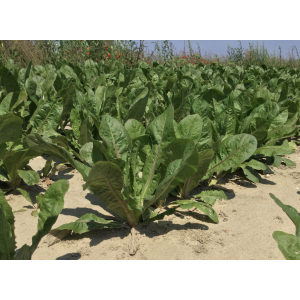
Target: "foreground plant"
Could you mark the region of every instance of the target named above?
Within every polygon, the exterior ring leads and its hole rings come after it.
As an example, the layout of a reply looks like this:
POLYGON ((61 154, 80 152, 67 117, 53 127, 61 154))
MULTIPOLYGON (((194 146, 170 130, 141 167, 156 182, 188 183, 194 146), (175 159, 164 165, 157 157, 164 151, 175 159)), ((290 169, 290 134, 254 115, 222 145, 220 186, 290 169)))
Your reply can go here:
POLYGON ((56 221, 64 206, 64 197, 69 187, 69 183, 65 180, 59 180, 52 184, 43 196, 39 194, 40 202, 40 211, 38 215, 38 231, 32 238, 32 246, 24 245, 15 253, 16 247, 14 227, 14 216, 11 208, 4 197, 4 193, 0 190, 0 259, 5 260, 15 259, 20 260, 29 260, 32 256, 42 238, 49 232, 56 221))
POLYGON ((8 113, 0 116, 0 179, 1 189, 5 192, 15 189, 19 186, 22 180, 28 185, 36 184, 39 180, 39 174, 31 169, 28 165, 29 160, 40 155, 38 151, 31 150, 23 143, 21 138, 22 132, 22 119, 12 113, 8 113))
POLYGON ((300 217, 299 213, 296 209, 291 206, 284 204, 272 194, 270 192, 270 196, 272 197, 276 204, 280 206, 283 210, 289 217, 296 226, 296 235, 289 234, 281 231, 277 231, 273 232, 273 237, 276 241, 280 250, 286 259, 291 260, 300 260, 300 217))
POLYGON ((135 228, 140 224, 148 224, 153 221, 162 219, 167 215, 171 215, 178 209, 190 209, 195 207, 207 214, 212 221, 218 223, 218 217, 211 205, 199 199, 185 199, 172 202, 172 207, 161 213, 154 212, 151 206, 158 201, 166 199, 168 195, 178 184, 183 182, 198 170, 198 153, 194 141, 183 138, 176 138, 173 122, 174 110, 171 105, 165 112, 154 119, 146 129, 139 121, 132 119, 128 120, 124 126, 117 120, 109 116, 104 116, 99 128, 99 134, 103 141, 93 140, 89 160, 92 167, 85 166, 79 170, 86 182, 82 188, 88 189, 106 204, 107 209, 118 215, 121 220, 105 220, 92 214, 86 214, 76 221, 59 227, 54 232, 61 230, 69 230, 80 234, 94 229, 111 228, 130 227, 132 236, 130 254, 135 254, 138 248, 135 228), (164 152, 169 152, 167 165, 164 152))

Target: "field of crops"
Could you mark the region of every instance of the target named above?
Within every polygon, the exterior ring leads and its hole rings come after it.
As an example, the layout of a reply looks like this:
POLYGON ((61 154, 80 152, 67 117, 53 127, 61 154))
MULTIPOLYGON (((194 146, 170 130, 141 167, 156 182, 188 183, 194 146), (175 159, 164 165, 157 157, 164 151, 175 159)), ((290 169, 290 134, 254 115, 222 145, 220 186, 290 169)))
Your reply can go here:
MULTIPOLYGON (((125 64, 117 58, 108 62, 89 59, 81 63, 72 64, 65 59, 59 60, 55 64, 35 65, 31 63, 22 68, 10 60, 0 66, 0 259, 30 259, 36 250, 43 249, 44 257, 51 257, 51 249, 63 245, 72 253, 72 242, 95 235, 108 239, 127 238, 126 249, 114 248, 114 241, 110 245, 122 260, 146 251, 140 237, 145 233, 149 240, 159 237, 151 246, 154 253, 158 243, 163 247, 168 230, 182 232, 171 241, 179 247, 186 238, 186 229, 191 229, 195 244, 193 249, 202 260, 201 249, 205 240, 199 237, 199 231, 218 231, 219 225, 227 236, 232 229, 226 229, 228 218, 226 210, 240 186, 232 184, 230 190, 221 184, 229 180, 241 183, 244 189, 249 190, 267 183, 267 176, 280 170, 296 177, 298 168, 292 158, 296 158, 300 119, 300 69, 287 67, 222 65, 217 62, 192 61, 180 66, 172 62, 125 64), (93 199, 93 208, 77 210, 76 218, 69 222, 54 224, 67 209, 64 200, 72 189, 77 190, 72 194, 76 199, 73 209, 84 206, 86 199, 93 199), (36 226, 33 232, 20 229, 25 222, 36 226), (21 208, 14 204, 16 199, 21 203, 27 201, 21 208), (77 178, 76 184, 71 184, 72 176, 77 178), (39 243, 43 238, 50 246, 39 243), (19 230, 15 224, 15 218, 19 223, 19 230), (102 211, 94 210, 97 204, 102 211), (147 228, 154 232, 151 237, 147 228)), ((269 182, 268 198, 277 211, 279 205, 292 221, 294 234, 274 230, 280 229, 280 223, 274 223, 275 227, 269 234, 275 241, 267 250, 282 255, 275 258, 300 259, 300 215, 294 207, 285 204, 289 199, 279 197, 269 182)), ((269 219, 268 211, 259 201, 252 205, 250 196, 243 204, 246 225, 252 222, 251 216, 263 212, 263 218, 269 219)), ((297 195, 297 189, 285 193, 283 189, 288 187, 289 179, 285 185, 281 185, 282 195, 297 195)), ((96 259, 108 259, 104 250, 100 251, 96 259)), ((170 251, 159 258, 176 259, 170 251)), ((242 251, 235 258, 244 259, 242 251)), ((182 253, 177 259, 188 258, 182 253)), ((218 260, 218 252, 211 257, 218 260)))

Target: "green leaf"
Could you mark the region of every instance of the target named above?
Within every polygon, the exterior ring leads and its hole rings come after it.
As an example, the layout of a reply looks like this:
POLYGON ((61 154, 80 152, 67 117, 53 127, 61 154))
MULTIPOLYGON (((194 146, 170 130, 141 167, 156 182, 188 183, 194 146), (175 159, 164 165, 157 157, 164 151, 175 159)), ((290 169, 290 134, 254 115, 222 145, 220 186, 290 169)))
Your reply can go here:
POLYGON ((145 134, 145 128, 142 123, 134 119, 129 119, 125 124, 125 128, 129 134, 130 138, 132 141, 141 136, 145 134))
POLYGON ((37 133, 41 135, 47 135, 48 132, 53 130, 56 131, 60 123, 60 118, 62 111, 62 106, 60 102, 52 102, 48 101, 46 102, 41 102, 39 103, 37 108, 32 116, 29 121, 33 128, 32 129, 31 133, 37 133))
POLYGON ((219 190, 205 190, 207 191, 203 191, 199 194, 192 196, 195 198, 201 198, 201 200, 211 205, 214 205, 217 199, 221 200, 220 201, 224 199, 225 200, 227 200, 228 199, 224 192, 225 191, 219 190))
POLYGON ((38 134, 31 134, 27 136, 26 137, 26 141, 30 149, 37 151, 41 154, 47 154, 52 156, 64 162, 68 162, 69 163, 75 168, 75 162, 73 157, 70 152, 65 149, 64 148, 54 144, 47 142, 41 138, 38 134))
POLYGON ((198 166, 197 171, 193 174, 189 178, 185 180, 182 190, 182 196, 183 198, 187 198, 189 194, 192 190, 193 189, 198 186, 199 182, 204 176, 205 175, 210 164, 211 163, 214 156, 214 151, 211 149, 207 149, 209 150, 205 150, 198 153, 198 166))
POLYGON ((271 193, 269 194, 271 197, 275 202, 276 204, 282 208, 282 209, 289 217, 295 225, 296 227, 296 236, 299 237, 300 237, 300 216, 298 211, 294 208, 292 206, 283 204, 282 202, 271 193))
POLYGON ((92 157, 93 149, 93 142, 89 142, 85 144, 84 144, 80 150, 79 154, 89 165, 93 166, 94 164, 92 157))
POLYGON ((214 159, 210 165, 206 175, 206 177, 210 177, 214 172, 221 171, 225 171, 231 168, 236 168, 238 167, 253 154, 256 149, 257 145, 257 141, 252 135, 246 134, 239 134, 227 138, 223 140, 217 150, 216 155, 214 159))
POLYGON ((135 98, 133 103, 129 109, 126 117, 125 120, 126 121, 130 119, 135 119, 139 121, 141 121, 144 115, 146 107, 148 101, 148 97, 149 93, 148 88, 144 88, 139 95, 135 98))
POLYGON ((76 139, 79 139, 80 135, 80 130, 81 124, 82 122, 80 117, 80 113, 79 109, 72 109, 72 110, 70 114, 70 119, 71 125, 74 135, 76 139))
POLYGON ((26 244, 24 244, 18 251, 15 257, 15 260, 31 260, 30 247, 26 244))
POLYGON ((280 166, 282 161, 282 157, 280 156, 275 155, 274 157, 273 155, 273 162, 270 164, 275 167, 279 167, 280 166))
POLYGON ((43 197, 43 195, 42 194, 38 194, 36 197, 36 202, 39 207, 42 201, 43 197))
POLYGON ((34 185, 38 183, 40 178, 39 174, 37 172, 30 170, 27 171, 23 170, 18 170, 18 173, 19 175, 24 181, 27 185, 34 185))
POLYGON ((14 255, 14 252, 16 248, 15 242, 14 225, 14 218, 12 210, 8 203, 6 201, 3 193, 0 189, 0 260, 5 259, 3 260, 13 259, 14 255))
POLYGON ((56 96, 58 98, 62 98, 63 100, 63 110, 62 110, 60 118, 62 122, 65 119, 68 114, 70 114, 73 107, 73 103, 75 95, 75 89, 72 83, 70 85, 63 89, 58 92, 56 96))
POLYGON ((277 231, 273 232, 273 237, 276 241, 278 243, 278 247, 284 256, 287 260, 300 260, 300 238, 290 234, 280 231, 277 231))
POLYGON ((145 197, 150 196, 153 192, 153 179, 155 175, 155 170, 159 165, 161 156, 163 152, 163 148, 165 147, 175 139, 175 135, 173 123, 174 111, 173 106, 169 106, 167 110, 163 113, 157 117, 151 122, 146 130, 146 134, 150 135, 153 145, 151 153, 147 156, 143 170, 142 182, 143 188, 140 197, 141 203, 145 197))
POLYGON ((283 162, 287 165, 285 166, 291 167, 292 166, 296 166, 296 164, 292 161, 291 160, 286 158, 282 158, 283 162))
POLYGON ((251 167, 249 166, 245 166, 247 167, 242 167, 242 169, 244 173, 247 178, 248 179, 253 182, 256 183, 258 183, 260 181, 261 177, 257 171, 251 167))
POLYGON ((4 194, 0 188, 0 203, 2 206, 2 208, 6 216, 6 218, 9 223, 14 230, 14 216, 12 210, 10 206, 6 200, 4 194))
POLYGON ((86 184, 83 186, 85 190, 87 187, 99 198, 106 204, 107 208, 119 215, 122 219, 127 221, 130 226, 135 227, 138 223, 132 211, 132 208, 129 207, 127 201, 123 197, 121 192, 123 188, 123 173, 117 165, 111 162, 98 161, 92 168, 89 173, 86 184))
POLYGON ((32 65, 32 61, 30 61, 27 66, 26 69, 24 80, 25 83, 26 81, 29 77, 32 65))
POLYGON ((33 204, 31 200, 30 196, 28 192, 20 188, 17 188, 17 189, 23 196, 28 202, 29 200, 29 202, 33 207, 33 204))
POLYGON ((37 217, 38 217, 38 213, 39 214, 37 210, 36 210, 32 212, 32 216, 37 217))
POLYGON ((210 219, 216 223, 219 223, 218 217, 216 212, 214 210, 210 204, 198 202, 194 200, 178 200, 180 201, 176 201, 169 203, 172 204, 179 204, 181 209, 190 209, 194 207, 198 208, 200 210, 206 214, 210 219))
POLYGON ((21 210, 13 211, 13 213, 24 212, 28 210, 24 209, 19 209, 21 210))
MULTIPOLYGON (((177 186, 179 182, 184 182, 184 180, 190 176, 191 170, 196 169, 195 166, 197 166, 197 152, 195 148, 195 145, 193 141, 188 141, 184 150, 182 154, 181 152, 180 158, 174 160, 169 163, 166 170, 164 179, 160 183, 155 191, 155 194, 148 197, 144 199, 144 207, 146 208, 156 201, 163 200, 167 198, 169 192, 177 186)), ((176 152, 174 155, 178 155, 176 152)))
POLYGON ((23 122, 21 118, 16 116, 12 113, 7 113, 9 114, 1 115, 0 118, 0 144, 5 143, 11 141, 13 142, 20 138, 22 133, 22 126, 23 122))
POLYGON ((43 177, 47 177, 52 167, 52 163, 53 161, 51 157, 50 156, 47 160, 43 169, 43 177))
POLYGON ((189 115, 180 121, 176 127, 176 136, 177 138, 193 140, 195 144, 197 144, 201 136, 202 132, 202 128, 203 122, 200 116, 198 115, 189 115))
POLYGON ((152 222, 157 220, 161 220, 166 216, 174 214, 176 210, 175 206, 174 208, 171 208, 160 214, 155 214, 155 216, 151 217, 151 216, 145 221, 140 224, 142 225, 146 225, 152 222))
POLYGON ((31 100, 32 100, 37 106, 40 98, 37 94, 38 85, 37 85, 36 81, 32 78, 28 78, 25 83, 26 92, 27 92, 31 100))
POLYGON ((29 160, 39 155, 39 153, 35 151, 30 149, 25 149, 27 150, 10 151, 6 154, 3 160, 4 165, 10 182, 10 184, 13 188, 17 188, 21 182, 21 179, 18 172, 24 168, 27 164, 29 160))
POLYGON ((125 227, 122 223, 110 220, 106 220, 97 216, 93 214, 85 214, 74 222, 62 225, 55 229, 56 230, 71 230, 76 233, 81 234, 87 232, 91 230, 96 229, 100 230, 106 228, 112 228, 110 229, 125 227))
POLYGON ((17 81, 11 72, 0 62, 0 71, 1 85, 3 85, 7 93, 7 94, 11 92, 17 92, 21 90, 17 81))
POLYGON ((82 176, 85 181, 87 181, 88 175, 91 169, 92 168, 76 160, 75 161, 75 167, 79 172, 82 176))
POLYGON ((82 123, 81 126, 80 131, 80 135, 78 141, 79 144, 82 145, 83 145, 91 141, 91 134, 90 129, 91 131, 91 125, 89 119, 91 118, 87 117, 86 117, 82 123))
POLYGON ((283 155, 285 155, 293 153, 294 151, 288 147, 284 146, 263 146, 261 147, 256 149, 256 150, 253 155, 262 154, 266 156, 283 155))
POLYGON ((111 117, 112 116, 105 115, 102 119, 99 130, 99 134, 106 144, 110 155, 115 158, 120 158, 126 162, 130 154, 131 143, 129 134, 123 125, 117 120, 111 117))
POLYGON ((0 105, 0 115, 3 115, 9 112, 12 112, 14 108, 18 106, 20 103, 24 102, 27 97, 27 93, 25 92, 15 92, 13 93, 9 93, 2 101, 0 105))
POLYGON ((62 179, 55 182, 48 188, 44 195, 40 204, 40 210, 38 222, 38 230, 36 234, 32 238, 32 245, 30 246, 30 250, 31 256, 36 249, 41 239, 47 234, 48 234, 52 227, 56 221, 63 208, 64 204, 64 197, 69 188, 69 184, 67 180, 62 179))
POLYGON ((293 136, 298 130, 298 128, 294 126, 284 125, 286 126, 281 126, 271 130, 269 130, 268 134, 267 139, 280 139, 293 136))
POLYGON ((257 170, 266 170, 266 168, 267 168, 265 164, 254 159, 249 160, 251 161, 245 163, 240 166, 243 167, 247 167, 247 166, 257 170))

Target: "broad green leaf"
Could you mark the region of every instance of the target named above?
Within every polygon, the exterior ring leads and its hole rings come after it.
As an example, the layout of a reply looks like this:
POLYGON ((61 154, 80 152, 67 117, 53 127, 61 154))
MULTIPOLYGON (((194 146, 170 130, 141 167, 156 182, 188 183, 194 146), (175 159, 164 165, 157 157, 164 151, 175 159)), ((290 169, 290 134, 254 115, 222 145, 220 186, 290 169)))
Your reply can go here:
POLYGON ((80 113, 79 109, 75 108, 77 109, 73 108, 70 114, 70 119, 71 125, 74 135, 76 139, 79 139, 80 135, 80 130, 81 124, 82 122, 80 117, 80 113))
POLYGON ((180 201, 176 201, 169 203, 172 204, 179 204, 181 209, 190 209, 194 207, 198 208, 200 210, 206 214, 210 219, 216 223, 219 223, 218 217, 216 212, 214 210, 210 204, 198 202, 194 200, 178 200, 180 201))
POLYGON ((83 145, 91 141, 91 134, 90 130, 91 130, 90 118, 88 117, 86 117, 83 121, 81 125, 80 131, 80 135, 78 141, 79 144, 82 145, 83 145))
POLYGON ((299 237, 300 237, 300 216, 298 211, 294 208, 292 206, 283 204, 282 202, 271 193, 269 194, 271 197, 275 202, 276 204, 282 208, 282 209, 289 217, 295 225, 296 227, 296 236, 299 237))
POLYGON ((146 130, 146 135, 147 133, 151 136, 153 143, 159 145, 160 149, 165 147, 166 146, 175 139, 175 134, 173 124, 173 116, 174 110, 173 106, 169 106, 165 112, 160 115, 153 120, 149 125, 146 130))
POLYGON ((31 205, 33 205, 32 201, 28 192, 20 188, 17 188, 17 189, 23 196, 31 205))
POLYGON ((288 260, 300 260, 300 238, 296 236, 280 231, 276 231, 274 232, 273 233, 273 237, 276 241, 278 243, 278 247, 282 253, 284 257, 288 260))
POLYGON ((130 138, 132 141, 141 136, 145 134, 145 128, 142 123, 134 119, 129 119, 125 124, 125 128, 129 134, 130 138))
POLYGON ((6 114, 1 116, 0 114, 0 144, 5 143, 11 141, 13 142, 20 138, 22 133, 22 126, 23 122, 21 118, 16 116, 12 113, 11 113, 6 114))
POLYGON ((141 121, 144 115, 146 107, 148 100, 148 94, 149 96, 148 88, 144 88, 139 95, 135 98, 133 103, 129 109, 126 117, 125 120, 126 121, 130 119, 134 119, 140 121, 141 121))
POLYGON ((256 183, 258 183, 260 181, 261 177, 257 171, 251 167, 249 166, 245 166, 247 167, 242 167, 242 169, 244 173, 247 178, 248 179, 253 182, 256 183))
POLYGON ((183 198, 187 198, 189 194, 192 190, 193 189, 198 186, 199 182, 205 175, 212 160, 214 156, 214 151, 211 149, 207 149, 209 150, 205 150, 198 153, 198 164, 197 171, 193 174, 187 179, 185 181, 182 190, 182 196, 183 198))
POLYGON ((242 167, 246 167, 248 166, 254 169, 259 170, 266 170, 266 166, 265 164, 254 159, 249 160, 251 161, 245 163, 240 166, 242 167))
POLYGON ((201 200, 211 205, 214 205, 217 199, 221 200, 220 201, 224 199, 225 200, 227 200, 228 199, 224 192, 225 191, 219 190, 207 190, 205 191, 204 191, 199 194, 192 196, 195 198, 201 198, 201 200))
POLYGON ((37 106, 40 98, 37 94, 38 86, 38 85, 34 79, 30 78, 28 78, 25 83, 26 92, 27 92, 31 100, 32 100, 37 106))
POLYGON ((100 137, 104 140, 107 145, 108 150, 110 155, 116 158, 120 158, 126 162, 130 154, 131 143, 129 134, 123 125, 117 120, 107 115, 102 117, 102 121, 100 125, 99 132, 100 137))
POLYGON ((62 225, 55 229, 56 230, 71 230, 75 232, 76 233, 81 234, 87 232, 91 230, 96 229, 100 230, 104 228, 120 228, 124 226, 122 223, 110 220, 106 220, 97 216, 93 214, 85 214, 74 222, 62 225))
POLYGON ((30 149, 37 151, 39 151, 40 154, 44 153, 52 156, 64 162, 68 162, 69 163, 74 167, 75 167, 74 159, 70 152, 69 152, 65 149, 59 146, 45 141, 37 134, 31 134, 27 136, 26 137, 26 141, 30 149))
POLYGON ((16 246, 15 245, 15 238, 14 233, 8 221, 7 221, 5 213, 1 204, 0 205, 0 260, 6 260, 13 259, 16 246))
POLYGON ((82 176, 85 181, 87 181, 89 172, 90 172, 91 169, 92 168, 76 160, 73 162, 75 163, 75 167, 79 172, 82 176))
POLYGON ((283 162, 287 165, 285 166, 291 167, 292 166, 296 166, 296 164, 292 161, 291 160, 286 158, 282 158, 283 162))
POLYGON ((4 115, 5 114, 13 111, 15 107, 16 107, 23 102, 24 102, 27 97, 27 93, 25 92, 15 92, 13 93, 9 93, 2 101, 0 105, 0 115, 4 115))
POLYGON ((50 186, 45 193, 40 204, 40 209, 38 223, 38 230, 36 234, 32 238, 32 245, 30 246, 30 250, 31 256, 36 249, 41 239, 47 234, 48 234, 52 227, 56 221, 63 208, 64 204, 64 197, 69 188, 69 184, 67 180, 61 180, 57 181, 50 185, 50 186))
POLYGON ((7 202, 2 191, 0 189, 0 260, 5 259, 3 260, 13 259, 14 255, 14 252, 16 248, 15 240, 14 227, 14 216, 12 210, 10 206, 7 202))
POLYGON ((162 153, 163 153, 163 148, 165 147, 175 139, 175 135, 173 123, 174 110, 173 106, 169 106, 167 110, 152 121, 146 130, 146 134, 149 134, 151 138, 154 145, 150 154, 147 156, 143 170, 143 174, 142 179, 143 188, 140 196, 141 202, 146 197, 151 195, 153 191, 150 191, 153 186, 153 179, 155 175, 155 169, 159 166, 162 153))
POLYGON ((203 122, 199 115, 189 115, 180 121, 176 127, 176 138, 188 139, 194 141, 195 144, 197 144, 201 136, 202 130, 202 126, 203 122))
POLYGON ((7 94, 13 92, 17 92, 21 90, 17 81, 11 72, 0 62, 0 71, 1 85, 3 85, 5 89, 7 94))
POLYGON ((63 100, 63 108, 60 117, 61 121, 65 120, 66 116, 71 113, 71 111, 73 107, 73 103, 76 92, 73 84, 70 84, 69 86, 59 91, 56 95, 57 98, 62 98, 63 100))
POLYGON ((37 133, 41 135, 46 135, 49 131, 53 130, 56 131, 60 123, 60 118, 62 111, 62 106, 60 102, 52 102, 46 101, 48 102, 40 102, 37 108, 32 116, 30 120, 30 124, 32 125, 33 129, 32 128, 32 133, 37 133))
POLYGON ((227 138, 223 140, 217 150, 216 155, 214 159, 210 165, 208 170, 206 176, 207 177, 211 176, 214 172, 221 171, 225 171, 231 168, 235 168, 239 166, 252 155, 256 149, 257 145, 257 141, 252 135, 246 134, 235 135, 227 138))
POLYGON ((30 159, 37 157, 40 153, 35 151, 31 149, 25 149, 27 150, 12 151, 8 151, 3 159, 3 162, 9 179, 12 187, 15 188, 19 186, 21 179, 18 172, 23 169, 30 159))
POLYGON ((4 194, 0 188, 0 203, 5 214, 6 218, 8 222, 14 230, 14 216, 12 210, 10 206, 6 200, 4 194))
POLYGON ((253 155, 262 154, 266 156, 283 155, 285 155, 293 153, 294 151, 288 147, 284 146, 263 146, 261 147, 256 149, 256 150, 253 155))
POLYGON ((89 173, 86 184, 84 185, 84 189, 89 188, 98 198, 106 204, 107 208, 118 214, 122 219, 127 221, 128 224, 134 227, 137 223, 131 208, 128 205, 127 201, 123 197, 121 192, 123 188, 123 174, 119 167, 115 164, 111 162, 98 161, 92 168, 89 173))
POLYGON ((38 183, 40 178, 39 174, 37 172, 30 170, 18 170, 18 173, 19 175, 24 181, 27 185, 34 185, 38 183))
MULTIPOLYGON (((162 200, 166 199, 170 191, 176 187, 178 183, 182 182, 190 176, 191 170, 195 170, 197 167, 197 152, 195 149, 195 145, 193 141, 187 142, 183 152, 181 153, 180 158, 174 160, 169 163, 166 170, 164 179, 160 183, 155 191, 155 194, 148 197, 144 199, 145 201, 144 207, 148 207, 156 201, 162 200)), ((174 153, 174 157, 178 155, 177 153, 174 153)), ((143 204, 143 198, 141 198, 142 202, 143 204)))
POLYGON ((14 259, 17 260, 31 260, 30 247, 26 244, 24 244, 18 251, 14 259))
POLYGON ((271 165, 275 167, 279 167, 280 166, 282 161, 282 157, 280 156, 274 155, 276 156, 268 157, 267 158, 267 162, 270 166, 271 165))
POLYGON ((92 158, 93 148, 93 142, 89 142, 85 144, 81 147, 79 154, 88 164, 92 166, 94 163, 92 158))
POLYGON ((142 225, 146 225, 152 222, 157 220, 161 220, 166 216, 174 214, 176 212, 176 208, 171 208, 169 209, 164 212, 159 214, 155 214, 155 216, 151 217, 151 216, 145 221, 140 224, 142 225))

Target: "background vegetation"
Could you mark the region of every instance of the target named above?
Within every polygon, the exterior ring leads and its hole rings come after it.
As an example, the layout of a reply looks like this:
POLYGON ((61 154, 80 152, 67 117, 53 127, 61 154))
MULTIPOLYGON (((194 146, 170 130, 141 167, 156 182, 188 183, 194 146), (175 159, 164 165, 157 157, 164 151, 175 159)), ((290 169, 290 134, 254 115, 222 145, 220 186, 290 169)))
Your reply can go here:
POLYGON ((74 64, 84 61, 89 58, 95 61, 108 61, 114 56, 129 65, 138 62, 144 61, 151 64, 154 61, 164 62, 171 61, 179 65, 190 63, 196 64, 203 61, 208 64, 214 61, 226 65, 234 64, 239 65, 261 65, 281 67, 288 66, 294 68, 299 68, 300 59, 297 47, 293 48, 291 53, 289 52, 287 57, 283 57, 280 45, 279 48, 279 54, 270 53, 264 45, 250 43, 247 49, 243 48, 240 41, 239 46, 235 48, 228 45, 227 54, 222 56, 211 53, 202 53, 201 46, 198 42, 195 50, 188 40, 187 45, 183 51, 177 51, 172 43, 167 40, 154 42, 154 50, 150 51, 149 46, 145 41, 136 42, 132 40, 82 40, 78 41, 66 40, 0 40, 0 60, 4 65, 11 59, 21 67, 25 67, 31 60, 33 64, 40 64, 53 63, 59 60, 65 60, 74 64))

